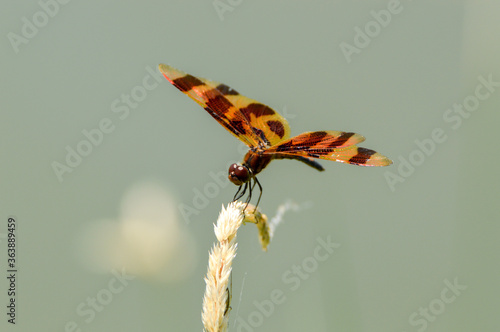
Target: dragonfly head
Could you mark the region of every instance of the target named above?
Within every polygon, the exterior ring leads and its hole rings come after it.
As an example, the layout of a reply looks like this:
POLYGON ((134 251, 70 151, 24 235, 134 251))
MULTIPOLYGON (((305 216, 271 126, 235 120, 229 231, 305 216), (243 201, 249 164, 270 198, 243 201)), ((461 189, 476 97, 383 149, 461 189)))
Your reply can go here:
POLYGON ((247 166, 235 163, 229 167, 228 176, 229 180, 236 185, 239 186, 249 181, 251 176, 251 171, 249 170, 247 166))

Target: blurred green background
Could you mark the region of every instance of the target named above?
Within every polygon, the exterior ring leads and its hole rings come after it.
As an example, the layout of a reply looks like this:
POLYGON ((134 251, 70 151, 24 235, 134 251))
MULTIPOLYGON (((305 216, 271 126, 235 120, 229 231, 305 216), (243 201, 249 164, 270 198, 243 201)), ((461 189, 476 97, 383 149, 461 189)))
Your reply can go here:
POLYGON ((261 251, 253 224, 240 228, 233 277, 233 297, 229 331, 500 331, 498 308, 500 268, 498 144, 493 136, 500 123, 500 46, 498 39, 500 6, 498 1, 256 1, 234 0, 200 1, 39 1, 1 3, 1 31, 0 212, 0 276, 6 274, 7 218, 14 215, 17 221, 17 326, 7 323, 7 278, 0 278, 1 331, 201 331, 200 315, 208 253, 214 241, 213 226, 222 205, 230 202, 237 188, 212 176, 226 173, 228 162, 242 159, 242 146, 202 109, 158 75, 157 65, 164 62, 194 75, 226 83, 243 94, 267 104, 288 118, 293 135, 312 130, 343 130, 359 132, 368 139, 362 146, 375 149, 395 160, 389 168, 364 168, 323 161, 323 174, 294 161, 275 161, 258 177, 265 189, 260 206, 270 219, 289 199, 303 208, 286 212, 267 253, 261 251), (321 241, 332 241, 338 246, 323 261, 321 241), (270 305, 274 290, 283 292, 282 302, 270 305), (85 156, 67 156, 79 149, 85 156), (430 143, 436 129, 440 139, 430 143))

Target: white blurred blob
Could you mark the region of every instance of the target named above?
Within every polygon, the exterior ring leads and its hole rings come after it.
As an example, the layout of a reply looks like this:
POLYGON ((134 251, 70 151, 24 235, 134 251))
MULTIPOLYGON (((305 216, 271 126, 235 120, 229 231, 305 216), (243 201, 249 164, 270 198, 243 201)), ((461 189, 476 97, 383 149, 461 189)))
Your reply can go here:
POLYGON ((193 271, 195 264, 195 243, 191 235, 179 222, 176 204, 172 196, 160 186, 154 183, 147 182, 134 185, 123 197, 119 220, 102 220, 89 223, 82 233, 80 251, 85 263, 93 270, 97 272, 108 272, 114 269, 122 270, 124 268, 129 274, 148 279, 166 282, 181 280, 185 278, 193 271))

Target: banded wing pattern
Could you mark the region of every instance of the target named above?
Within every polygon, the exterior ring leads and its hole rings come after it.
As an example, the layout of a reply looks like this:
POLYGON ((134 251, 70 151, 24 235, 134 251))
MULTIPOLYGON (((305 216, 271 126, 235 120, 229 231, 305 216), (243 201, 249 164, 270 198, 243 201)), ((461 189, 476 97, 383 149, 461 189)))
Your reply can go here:
POLYGON ((266 147, 274 145, 290 137, 290 129, 287 120, 271 108, 263 104, 244 96, 239 95, 231 100, 234 103, 235 107, 239 109, 250 123, 254 132, 261 138, 266 147))
POLYGON ((350 132, 330 131, 318 131, 316 132, 307 132, 282 142, 265 150, 264 154, 287 155, 291 155, 316 158, 364 166, 386 166, 392 164, 391 160, 381 154, 369 149, 359 147, 355 145, 364 141, 364 137, 358 134, 350 132))
POLYGON ((290 129, 286 120, 274 110, 267 106, 252 99, 241 95, 235 90, 224 84, 193 76, 165 64, 160 64, 159 69, 166 79, 200 105, 214 118, 231 133, 250 147, 265 146, 270 146, 276 144, 290 137, 290 129))

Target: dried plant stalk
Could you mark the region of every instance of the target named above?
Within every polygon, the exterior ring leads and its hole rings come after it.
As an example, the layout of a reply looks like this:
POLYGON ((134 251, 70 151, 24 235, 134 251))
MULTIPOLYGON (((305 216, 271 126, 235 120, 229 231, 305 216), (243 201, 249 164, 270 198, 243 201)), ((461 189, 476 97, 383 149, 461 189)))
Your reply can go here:
POLYGON ((237 245, 236 240, 236 234, 243 221, 244 217, 243 211, 246 204, 239 202, 233 202, 228 205, 226 210, 223 206, 218 218, 217 223, 214 227, 214 231, 218 241, 214 246, 209 256, 209 262, 207 274, 205 278, 206 285, 206 289, 203 301, 202 320, 206 332, 222 332, 227 330, 230 308, 230 300, 231 296, 229 286, 232 268, 232 262, 236 254, 237 245))
POLYGON ((218 218, 217 223, 214 227, 214 231, 218 241, 212 249, 209 255, 209 261, 207 274, 205 278, 206 288, 203 300, 202 319, 205 331, 210 332, 223 332, 227 330, 229 318, 231 295, 230 284, 233 260, 236 255, 237 244, 236 241, 236 234, 239 227, 245 222, 255 223, 258 227, 261 244, 264 250, 266 250, 272 235, 268 227, 266 215, 261 213, 252 205, 239 202, 233 202, 228 205, 226 210, 223 205, 218 218))

